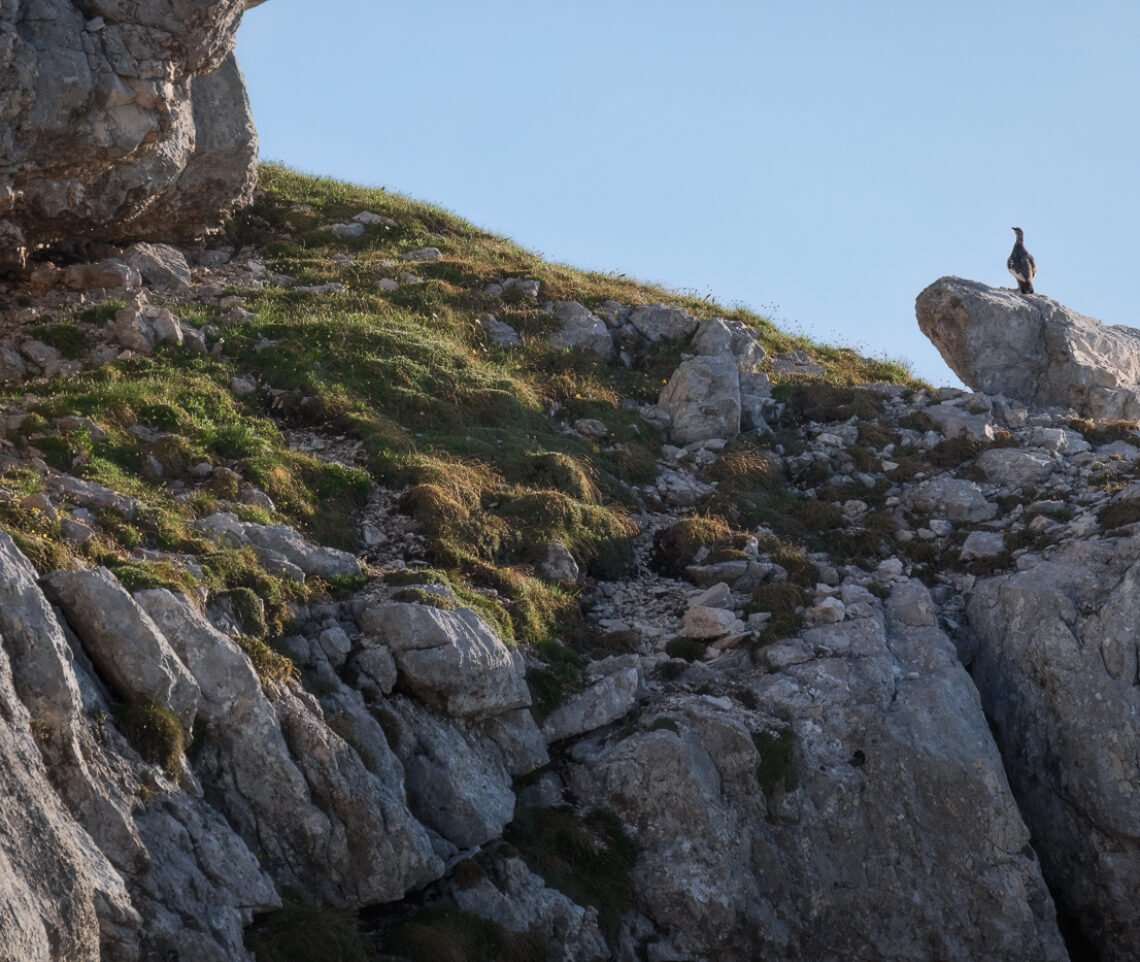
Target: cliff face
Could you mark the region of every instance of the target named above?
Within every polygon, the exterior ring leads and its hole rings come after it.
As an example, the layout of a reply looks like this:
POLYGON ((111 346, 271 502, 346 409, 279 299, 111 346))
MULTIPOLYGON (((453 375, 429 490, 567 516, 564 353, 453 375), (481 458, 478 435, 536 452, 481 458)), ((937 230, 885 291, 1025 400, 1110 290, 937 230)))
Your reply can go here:
POLYGON ((882 382, 904 373, 842 351, 795 343, 763 320, 638 285, 554 267, 433 207, 265 167, 258 203, 213 245, 103 247, 99 260, 33 262, 29 280, 5 284, 0 371, 0 759, 6 799, 0 806, 0 959, 281 959, 314 940, 349 959, 381 950, 415 960, 457 951, 539 959, 1066 959, 1057 910, 1105 960, 1140 954, 1129 908, 1138 862, 1135 563, 1140 439, 1133 427, 983 394, 882 382))
POLYGON ((189 240, 218 225, 234 206, 248 201, 255 179, 256 137, 241 74, 232 55, 233 37, 249 0, 121 3, 110 0, 82 3, 60 0, 30 4, 6 0, 0 11, 0 268, 24 268, 29 252, 44 244, 131 239, 189 240))

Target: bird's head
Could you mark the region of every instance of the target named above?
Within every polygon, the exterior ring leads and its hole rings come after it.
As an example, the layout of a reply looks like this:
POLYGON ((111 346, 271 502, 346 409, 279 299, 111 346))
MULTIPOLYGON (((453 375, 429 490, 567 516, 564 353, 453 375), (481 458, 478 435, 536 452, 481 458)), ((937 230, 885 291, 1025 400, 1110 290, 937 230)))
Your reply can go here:
POLYGON ((1023 240, 1023 230, 1018 227, 1014 227, 1011 229, 1015 232, 1016 238, 1019 242, 1023 240))

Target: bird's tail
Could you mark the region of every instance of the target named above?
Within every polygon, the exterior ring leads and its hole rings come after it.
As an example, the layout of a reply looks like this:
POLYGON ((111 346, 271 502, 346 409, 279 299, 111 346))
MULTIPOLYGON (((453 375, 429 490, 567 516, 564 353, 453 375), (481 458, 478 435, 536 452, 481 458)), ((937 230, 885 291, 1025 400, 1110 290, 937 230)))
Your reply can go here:
POLYGON ((1032 282, 1018 279, 1019 291, 1021 293, 1027 293, 1031 294, 1035 293, 1032 282))

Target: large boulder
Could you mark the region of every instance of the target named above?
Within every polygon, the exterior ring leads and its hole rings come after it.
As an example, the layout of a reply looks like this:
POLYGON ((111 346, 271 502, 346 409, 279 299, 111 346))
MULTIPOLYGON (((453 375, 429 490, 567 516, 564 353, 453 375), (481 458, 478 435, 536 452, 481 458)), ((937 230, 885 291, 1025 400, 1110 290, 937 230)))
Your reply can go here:
POLYGON ((44 586, 49 595, 64 611, 96 668, 117 695, 132 703, 154 703, 173 712, 188 730, 192 727, 201 693, 199 685, 154 623, 108 569, 56 571, 44 578, 44 586))
POLYGON ((566 349, 585 348, 608 360, 613 352, 613 339, 603 320, 576 301, 558 301, 553 306, 553 312, 560 325, 558 330, 551 333, 548 341, 553 347, 566 349))
POLYGON ((695 356, 681 363, 660 393, 659 405, 673 419, 669 437, 678 445, 717 438, 732 439, 741 432, 741 400, 739 370, 736 359, 728 353, 714 356, 695 356))
POLYGON ((920 330, 933 342, 953 371, 973 389, 989 394, 1000 394, 1036 407, 1059 406, 1073 408, 1086 417, 1140 420, 1140 331, 1119 325, 1107 326, 1042 295, 1024 295, 956 277, 942 277, 919 294, 915 305, 920 330))
POLYGON ((1041 858, 1043 872, 1060 906, 1106 962, 1140 959, 1140 918, 1135 909, 1136 880, 1140 877, 1140 690, 1137 686, 1140 628, 1140 540, 1134 538, 1065 543, 1048 550, 1043 560, 1025 570, 989 579, 977 585, 967 612, 979 646, 971 670, 1004 758, 1006 772, 1041 858))
POLYGON ((146 0, 130 3, 119 0, 42 0, 31 15, 26 5, 6 0, 0 12, 0 268, 23 268, 29 249, 74 237, 86 240, 188 239, 219 223, 234 205, 250 198, 255 177, 256 139, 241 75, 231 52, 241 13, 261 0, 146 0))

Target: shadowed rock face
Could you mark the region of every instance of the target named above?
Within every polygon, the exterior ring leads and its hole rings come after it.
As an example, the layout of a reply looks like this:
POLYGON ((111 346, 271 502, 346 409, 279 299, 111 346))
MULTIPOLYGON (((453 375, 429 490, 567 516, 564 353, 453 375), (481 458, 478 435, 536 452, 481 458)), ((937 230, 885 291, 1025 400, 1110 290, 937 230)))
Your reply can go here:
POLYGON ((1139 546, 1134 538, 1065 543, 1033 567, 980 582, 967 611, 979 643, 972 673, 1002 752, 1010 783, 1040 855, 1044 874, 1061 904, 1105 962, 1123 962, 1140 957, 1140 922, 1135 911, 1135 881, 1140 875, 1140 710, 1137 588, 1140 584, 1139 546))
POLYGON ((95 240, 153 239, 180 240, 200 235, 251 194, 255 175, 256 137, 240 71, 230 51, 242 12, 261 0, 88 0, 44 0, 33 5, 16 0, 0 0, 0 268, 21 268, 33 248, 71 238, 95 240))
POLYGON ((956 277, 942 277, 920 293, 916 301, 916 314, 921 331, 934 343, 951 369, 970 387, 989 394, 1000 394, 1036 407, 1058 406, 1071 407, 1086 416, 1098 418, 1140 419, 1140 331, 1119 325, 1107 326, 1040 295, 1024 295, 956 277))

